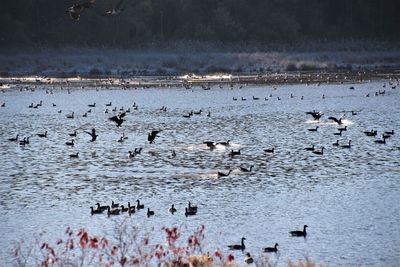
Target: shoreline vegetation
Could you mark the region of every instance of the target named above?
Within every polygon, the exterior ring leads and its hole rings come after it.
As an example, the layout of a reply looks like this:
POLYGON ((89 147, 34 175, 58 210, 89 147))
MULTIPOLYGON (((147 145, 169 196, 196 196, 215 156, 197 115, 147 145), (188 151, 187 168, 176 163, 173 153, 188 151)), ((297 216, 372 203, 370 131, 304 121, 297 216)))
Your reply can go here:
MULTIPOLYGON (((203 246, 205 242, 205 228, 202 224, 190 234, 182 236, 182 229, 174 226, 169 228, 163 226, 161 235, 165 238, 156 242, 153 229, 152 233, 143 233, 137 227, 129 225, 125 220, 120 223, 116 223, 113 234, 102 236, 90 234, 87 230, 82 228, 76 231, 67 226, 63 237, 56 240, 45 240, 45 233, 40 233, 35 237, 33 243, 22 240, 16 244, 12 252, 13 264, 18 267, 29 266, 102 266, 152 266, 175 267, 207 267, 216 266, 231 267, 248 265, 243 250, 243 257, 234 256, 231 250, 225 254, 218 248, 213 251, 205 251, 203 246)), ((273 267, 279 264, 280 252, 269 254, 264 252, 254 253, 253 259, 256 266, 267 267, 273 267)), ((296 263, 289 260, 286 266, 293 267, 314 267, 319 266, 306 257, 304 261, 300 260, 296 263)))
POLYGON ((191 74, 202 76, 220 74, 240 75, 244 76, 259 75, 309 73, 325 72, 329 73, 374 71, 394 73, 400 69, 400 44, 387 42, 355 41, 344 41, 342 42, 325 42, 289 44, 282 43, 262 44, 258 43, 230 44, 224 44, 204 42, 183 42, 175 44, 167 44, 162 48, 158 45, 149 44, 146 48, 128 49, 107 48, 73 47, 0 51, 0 78, 31 76, 104 78, 111 77, 124 78, 142 76, 181 76, 191 74))

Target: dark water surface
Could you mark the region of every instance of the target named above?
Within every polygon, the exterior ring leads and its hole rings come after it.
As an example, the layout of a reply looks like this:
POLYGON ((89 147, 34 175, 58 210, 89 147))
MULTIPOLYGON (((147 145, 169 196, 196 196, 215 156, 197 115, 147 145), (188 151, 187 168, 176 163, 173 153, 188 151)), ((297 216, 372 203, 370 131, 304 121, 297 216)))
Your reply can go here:
MULTIPOLYGON (((0 103, 7 103, 0 110, 0 246, 0 266, 12 265, 9 254, 14 242, 45 230, 51 235, 50 242, 61 236, 68 225, 76 229, 83 227, 94 233, 110 232, 115 223, 105 215, 91 216, 89 207, 97 202, 108 203, 112 200, 122 203, 133 202, 139 198, 157 214, 148 220, 143 211, 132 216, 129 221, 146 231, 154 227, 158 236, 162 227, 183 224, 189 233, 202 223, 206 228, 206 249, 220 248, 226 252, 226 245, 238 242, 242 236, 246 237, 247 251, 259 256, 262 247, 280 243, 279 265, 308 256, 315 262, 331 266, 398 266, 400 262, 400 89, 386 89, 385 95, 373 96, 376 91, 385 89, 382 82, 353 84, 356 90, 349 90, 350 85, 317 85, 254 86, 227 88, 214 87, 208 91, 197 88, 186 90, 181 88, 125 90, 118 89, 102 90, 71 88, 71 94, 57 87, 53 89, 54 94, 45 94, 53 86, 37 88, 34 92, 9 88, 0 94, 0 103), (116 112, 105 113, 105 104, 111 101, 118 108, 131 108, 122 127, 118 128, 107 118, 116 112), (341 117, 345 113, 344 124, 349 129, 340 136, 334 136, 338 125, 328 120, 329 116, 341 117), (183 215, 188 199, 200 207, 197 216, 187 218, 183 215), (305 223, 309 226, 307 239, 290 237, 288 231, 301 228, 305 223), (217 146, 212 152, 204 145, 204 141, 224 141, 231 140, 231 147, 217 146), (384 145, 374 143, 382 132, 394 129, 395 133, 384 145), (30 136, 30 145, 23 146, 7 140, 17 134, 21 137, 30 136), (320 122, 316 122, 304 112, 316 109, 325 113, 320 122), (154 145, 147 143, 147 134, 154 129, 162 129, 154 145), (317 155, 303 149, 313 144, 318 148, 325 146, 324 155, 317 155), (71 140, 67 133, 78 131, 74 148, 66 147, 65 142, 71 140), (99 133, 98 141, 91 143, 89 135, 84 133, 94 127, 99 133), (143 146, 142 154, 130 160, 127 151, 143 146), (342 145, 352 139, 352 149, 331 146, 337 138, 342 145), (179 210, 173 217, 166 211, 173 202, 179 210), (378 137, 367 137, 362 131, 378 129, 378 137), (232 158, 227 155, 231 149, 241 149, 241 155, 232 158), (251 173, 241 172, 237 167, 255 165, 251 173), (82 116, 94 101, 98 104, 86 118, 82 116), (183 114, 202 109, 202 114, 184 118, 183 114), (233 170, 230 176, 217 178, 217 172, 233 170), (27 108, 32 103, 38 103, 41 99, 44 105, 36 109, 27 108), (123 133, 129 138, 123 143, 116 142, 123 133), (40 138, 35 135, 48 130, 48 138, 40 138), (263 149, 275 147, 275 154, 264 153, 263 149), (65 118, 72 110, 76 116, 75 120, 65 118), (72 159, 69 154, 80 152, 78 159, 72 159), (306 130, 319 125, 317 133, 306 130), (172 149, 176 151, 177 157, 170 158, 172 149), (168 107, 167 113, 158 110, 163 106, 168 107), (138 111, 132 108, 133 103, 138 104, 138 111), (358 111, 356 116, 347 111, 351 110, 358 111), (253 95, 261 100, 252 100, 253 95)), ((233 252, 240 263, 243 257, 242 252, 233 252)), ((125 214, 116 220, 126 219, 125 214)))

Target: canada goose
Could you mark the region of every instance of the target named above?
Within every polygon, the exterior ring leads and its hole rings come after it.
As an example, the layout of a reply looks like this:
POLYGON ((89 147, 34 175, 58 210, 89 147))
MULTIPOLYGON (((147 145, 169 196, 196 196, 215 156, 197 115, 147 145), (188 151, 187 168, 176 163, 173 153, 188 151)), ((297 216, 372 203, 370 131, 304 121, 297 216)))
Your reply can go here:
POLYGON ((274 151, 275 147, 274 147, 270 149, 264 149, 264 152, 269 153, 274 153, 274 151))
POLYGON ((323 155, 324 147, 322 147, 320 151, 312 151, 313 153, 319 155, 323 155))
POLYGON ((136 208, 138 209, 136 210, 143 209, 144 209, 144 205, 142 204, 140 204, 140 200, 139 199, 135 202, 137 202, 136 208))
POLYGON ((195 112, 192 113, 195 115, 201 115, 202 111, 201 108, 199 111, 195 112))
POLYGON ((75 4, 68 8, 66 11, 73 20, 79 20, 82 12, 83 12, 84 9, 92 7, 95 1, 96 0, 89 0, 91 1, 80 4, 75 4))
POLYGON ((5 107, 6 105, 6 103, 4 101, 1 106, 1 107, 5 107))
POLYGON ((253 167, 255 166, 251 165, 249 169, 242 167, 240 167, 240 170, 243 172, 251 172, 253 167))
POLYGON ((54 103, 52 103, 52 106, 54 107, 58 106, 54 103))
POLYGON ((380 144, 386 144, 386 140, 387 139, 383 138, 383 134, 382 136, 382 140, 374 140, 375 143, 380 144))
POLYGON ((323 113, 319 112, 318 112, 314 110, 315 111, 307 112, 305 113, 308 114, 312 116, 315 120, 318 120, 322 117, 323 113))
POLYGON ((108 107, 112 106, 112 102, 110 102, 108 103, 104 105, 108 107))
POLYGON ((143 147, 138 147, 140 148, 135 148, 134 153, 137 154, 141 154, 142 148, 143 147))
POLYGON ((302 237, 300 236, 306 237, 307 234, 306 229, 309 226, 305 225, 304 224, 303 231, 300 230, 290 231, 291 236, 295 236, 302 237))
POLYGON ((190 200, 188 203, 188 209, 189 211, 193 211, 197 212, 198 209, 197 206, 192 206, 190 200))
POLYGON ((150 208, 148 208, 147 211, 147 216, 149 217, 154 215, 155 214, 154 211, 150 210, 150 208))
POLYGON ((259 100, 261 98, 253 96, 253 100, 259 100))
POLYGON ((95 211, 93 207, 92 207, 90 207, 91 211, 91 215, 98 214, 104 213, 102 212, 105 210, 97 209, 95 211))
POLYGON ((119 203, 115 203, 113 199, 112 201, 111 208, 115 208, 119 207, 119 203))
POLYGON ((224 142, 218 142, 217 144, 225 146, 229 146, 230 144, 230 140, 225 141, 227 142, 222 141, 224 142))
POLYGON ((88 107, 95 107, 96 105, 96 103, 92 103, 94 104, 89 104, 88 107))
POLYGON ((211 150, 215 149, 216 145, 217 144, 211 141, 204 141, 203 144, 204 144, 211 150))
POLYGON ((232 171, 233 170, 229 170, 228 173, 224 173, 220 172, 217 173, 218 177, 222 177, 229 176, 232 171))
POLYGON ((278 243, 275 243, 274 247, 265 247, 263 250, 263 251, 268 253, 272 252, 277 253, 278 251, 277 246, 278 248, 278 243))
POLYGON ((241 97, 241 101, 246 101, 247 99, 243 97, 241 97))
POLYGON ((339 146, 339 140, 336 140, 336 142, 331 145, 335 146, 339 146))
POLYGON ((68 146, 74 146, 74 141, 72 138, 72 140, 68 142, 68 140, 65 144, 68 146))
POLYGON ((107 207, 108 213, 107 211, 108 216, 113 215, 118 215, 120 214, 120 210, 118 209, 110 209, 110 206, 107 207))
POLYGON ((128 207, 124 207, 124 205, 121 205, 121 212, 128 212, 129 208, 128 207))
POLYGON ((342 132, 343 131, 347 131, 347 126, 345 126, 341 128, 338 128, 338 131, 342 132))
POLYGON ((129 155, 127 156, 130 158, 134 158, 136 154, 137 153, 131 152, 133 151, 128 151, 129 155))
POLYGON ((244 240, 246 240, 246 238, 244 237, 242 237, 241 242, 241 244, 238 244, 228 245, 228 248, 232 250, 244 250, 245 248, 244 240))
POLYGON ((85 118, 87 117, 87 113, 85 113, 81 116, 85 118))
POLYGON ((314 151, 315 146, 313 144, 312 147, 306 147, 305 150, 310 151, 314 151))
POLYGON ((333 135, 340 136, 342 136, 342 131, 337 132, 333 133, 333 135))
POLYGON ((392 131, 385 131, 384 134, 389 135, 394 135, 394 130, 390 130, 392 131))
POLYGON ((241 155, 241 153, 240 149, 236 151, 232 150, 231 151, 228 155, 232 157, 236 155, 241 155))
POLYGON ((245 258, 244 257, 244 261, 246 264, 250 264, 254 262, 254 261, 249 252, 247 252, 245 258))
POLYGON ((129 215, 134 214, 136 210, 136 207, 135 206, 131 206, 129 201, 128 203, 128 211, 129 215))
POLYGON ((237 98, 233 97, 233 101, 237 101, 237 98))
POLYGON ((168 211, 173 214, 177 211, 175 207, 174 208, 174 204, 172 204, 168 211))
POLYGON ((74 119, 74 112, 72 112, 72 113, 66 116, 66 118, 70 119, 74 119))
POLYGON ((19 137, 19 134, 17 134, 15 138, 9 138, 8 141, 15 142, 17 142, 19 137))
POLYGON ((70 154, 69 157, 72 158, 78 158, 79 156, 79 152, 74 153, 76 154, 70 154))
POLYGON ((373 129, 370 131, 364 131, 364 135, 365 133, 367 137, 368 136, 372 137, 377 135, 377 130, 373 130, 373 129))
POLYGON ((125 120, 124 119, 125 115, 126 117, 126 112, 120 112, 120 113, 108 119, 111 121, 115 122, 117 127, 120 127, 125 120))
POLYGON ((29 137, 24 137, 22 141, 19 142, 19 144, 25 146, 27 144, 29 144, 29 137))
POLYGON ((101 206, 100 203, 96 203, 97 207, 98 210, 102 210, 103 211, 108 209, 108 206, 101 206))
POLYGON ((76 137, 77 136, 77 132, 76 129, 73 133, 69 133, 69 136, 72 137, 76 137))
POLYGON ((314 128, 307 129, 308 131, 315 132, 318 130, 319 126, 317 126, 314 128))
POLYGON ((154 141, 158 134, 159 132, 160 134, 161 130, 152 130, 154 131, 150 131, 152 132, 148 134, 148 140, 150 144, 154 143, 154 141))
POLYGON ((197 211, 191 210, 189 210, 186 206, 185 208, 185 216, 188 217, 186 216, 191 216, 196 215, 197 211))
POLYGON ((171 154, 171 158, 175 158, 176 157, 176 153, 175 150, 172 150, 171 154))
POLYGON ((91 132, 87 132, 87 131, 84 132, 90 135, 92 139, 89 141, 92 142, 96 141, 96 140, 98 136, 96 133, 96 132, 95 128, 92 128, 91 132))
POLYGON ((343 124, 342 119, 342 117, 338 119, 334 117, 328 117, 328 119, 332 120, 338 124, 338 125, 342 125, 343 124))

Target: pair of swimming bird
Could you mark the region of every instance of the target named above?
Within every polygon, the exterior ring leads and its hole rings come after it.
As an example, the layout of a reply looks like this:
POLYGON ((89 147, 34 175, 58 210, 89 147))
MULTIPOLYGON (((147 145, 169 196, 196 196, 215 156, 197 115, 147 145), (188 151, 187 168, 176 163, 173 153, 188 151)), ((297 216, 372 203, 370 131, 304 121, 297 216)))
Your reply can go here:
MULTIPOLYGON (((188 207, 185 207, 185 214, 186 218, 187 216, 191 216, 196 215, 198 210, 197 206, 192 206, 190 200, 188 203, 188 207)), ((177 211, 174 205, 175 204, 172 204, 168 211, 173 214, 177 211)))

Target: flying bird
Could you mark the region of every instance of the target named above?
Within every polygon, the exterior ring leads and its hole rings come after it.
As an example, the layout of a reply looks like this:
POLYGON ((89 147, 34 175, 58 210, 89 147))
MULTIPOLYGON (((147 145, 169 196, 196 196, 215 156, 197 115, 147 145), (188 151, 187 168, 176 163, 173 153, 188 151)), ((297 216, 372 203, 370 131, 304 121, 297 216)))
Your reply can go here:
POLYGON ((306 114, 308 114, 312 116, 315 120, 318 120, 322 117, 323 113, 319 112, 318 112, 314 110, 315 111, 306 112, 306 114))
POLYGON ((153 130, 152 132, 148 134, 148 140, 150 144, 154 143, 154 141, 157 136, 157 134, 161 132, 161 130, 153 130))
POLYGON ((338 119, 334 117, 329 117, 327 118, 335 122, 339 125, 342 125, 343 124, 342 120, 343 116, 338 119))
POLYGON ((91 132, 87 132, 87 131, 84 132, 90 135, 92 139, 89 141, 92 142, 96 141, 96 140, 98 136, 96 133, 96 131, 94 127, 91 132))
POLYGON ((125 117, 126 113, 127 112, 120 112, 120 113, 110 118, 109 119, 109 120, 114 121, 117 125, 117 127, 120 127, 121 125, 125 120, 123 118, 125 117))
POLYGON ((90 1, 83 3, 79 4, 75 4, 68 8, 66 11, 73 20, 79 20, 82 12, 87 8, 91 8, 93 5, 95 1, 96 0, 90 0, 90 1))
POLYGON ((112 16, 119 15, 124 9, 121 8, 121 6, 124 0, 120 0, 116 6, 111 10, 106 11, 103 15, 106 16, 112 16))

